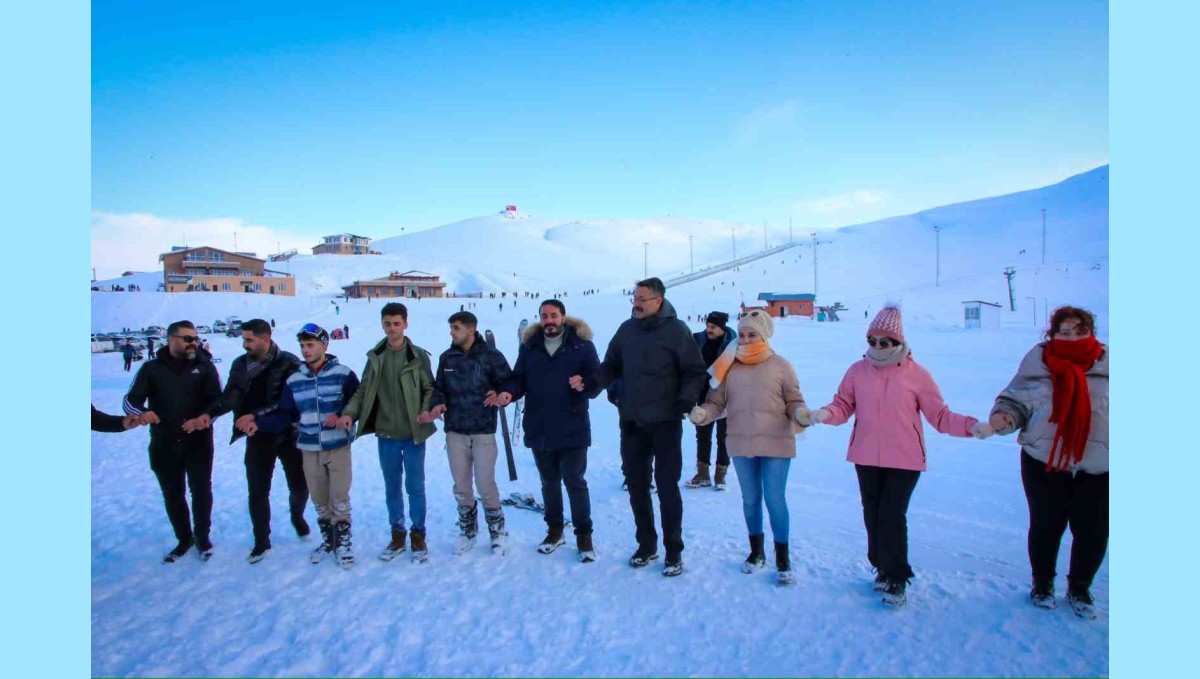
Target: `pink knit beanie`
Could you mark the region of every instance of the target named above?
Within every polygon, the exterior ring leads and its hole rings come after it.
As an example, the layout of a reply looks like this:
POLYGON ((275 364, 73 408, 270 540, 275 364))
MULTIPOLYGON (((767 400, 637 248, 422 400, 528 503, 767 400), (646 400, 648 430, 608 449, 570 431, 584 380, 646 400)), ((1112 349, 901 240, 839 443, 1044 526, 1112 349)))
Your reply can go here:
POLYGON ((889 305, 883 308, 875 317, 868 328, 867 335, 877 337, 887 337, 900 342, 905 342, 902 327, 901 311, 897 306, 889 305))

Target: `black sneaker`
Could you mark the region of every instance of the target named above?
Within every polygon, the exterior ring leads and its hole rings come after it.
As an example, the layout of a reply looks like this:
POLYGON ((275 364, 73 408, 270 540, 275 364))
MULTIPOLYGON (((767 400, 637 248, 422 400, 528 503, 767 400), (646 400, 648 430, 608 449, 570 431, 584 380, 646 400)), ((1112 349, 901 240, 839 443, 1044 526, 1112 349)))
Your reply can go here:
POLYGON ((1098 616, 1094 604, 1094 600, 1087 587, 1069 587, 1067 597, 1069 603, 1075 615, 1085 619, 1094 619, 1098 616))
POLYGON ((673 577, 681 575, 684 568, 684 564, 680 556, 666 558, 662 572, 665 577, 673 577))
POLYGON ((192 539, 187 539, 179 542, 176 547, 166 554, 163 558, 163 563, 174 563, 184 556, 192 547, 194 543, 192 539))
POLYGON ((635 568, 641 568, 647 566, 650 562, 658 559, 658 554, 655 548, 645 549, 640 548, 629 558, 629 565, 635 568))
POLYGON ((213 543, 206 537, 196 537, 196 547, 198 551, 198 556, 202 561, 206 561, 210 560, 213 554, 213 543))
POLYGON ((1056 609, 1056 601, 1053 580, 1036 580, 1030 592, 1030 597, 1031 601, 1035 606, 1046 609, 1056 609))
POLYGON ((899 608, 906 604, 906 581, 902 579, 889 579, 883 593, 882 602, 888 605, 899 608))
POLYGON ((263 560, 268 553, 270 552, 271 548, 270 544, 262 545, 256 544, 250 553, 247 558, 248 563, 252 564, 256 564, 263 560))

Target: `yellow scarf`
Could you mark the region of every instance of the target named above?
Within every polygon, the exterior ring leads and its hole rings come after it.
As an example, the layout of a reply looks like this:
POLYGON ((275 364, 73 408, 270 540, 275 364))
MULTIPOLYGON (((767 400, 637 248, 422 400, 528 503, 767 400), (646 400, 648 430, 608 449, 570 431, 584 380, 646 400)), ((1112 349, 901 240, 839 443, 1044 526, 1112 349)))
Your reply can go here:
POLYGON ((709 386, 714 389, 724 380, 735 361, 750 365, 758 364, 766 361, 773 353, 768 343, 764 342, 743 345, 733 342, 722 353, 708 370, 710 375, 709 386))

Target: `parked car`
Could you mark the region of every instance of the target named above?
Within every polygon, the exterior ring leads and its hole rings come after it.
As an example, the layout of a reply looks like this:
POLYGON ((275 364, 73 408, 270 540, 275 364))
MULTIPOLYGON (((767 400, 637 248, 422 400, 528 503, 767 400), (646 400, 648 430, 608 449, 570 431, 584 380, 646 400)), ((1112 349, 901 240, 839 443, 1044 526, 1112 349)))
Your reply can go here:
POLYGON ((222 320, 218 320, 213 323, 212 328, 212 332, 217 333, 227 333, 229 329, 229 325, 224 321, 222 320))
POLYGON ((115 343, 110 339, 108 337, 101 334, 91 334, 91 353, 111 352, 116 350, 115 343))
POLYGON ((198 325, 196 329, 197 334, 210 334, 214 331, 209 326, 203 325, 198 325))
POLYGON ((157 336, 161 337, 167 334, 166 328, 159 326, 149 326, 143 329, 143 334, 149 336, 157 336))

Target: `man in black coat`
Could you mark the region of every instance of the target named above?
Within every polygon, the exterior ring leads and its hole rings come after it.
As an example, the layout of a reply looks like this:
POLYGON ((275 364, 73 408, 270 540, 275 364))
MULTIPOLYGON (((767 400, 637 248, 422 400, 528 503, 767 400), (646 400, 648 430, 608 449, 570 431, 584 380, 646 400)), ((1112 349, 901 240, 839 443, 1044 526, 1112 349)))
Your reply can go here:
POLYGON ((167 346, 160 349, 156 357, 141 366, 123 403, 125 414, 138 417, 138 424, 150 425, 149 459, 162 491, 167 514, 179 544, 162 559, 167 563, 175 562, 195 545, 201 558, 205 560, 211 557, 213 547, 210 539, 212 499, 213 436, 207 411, 220 397, 221 389, 217 370, 208 359, 197 351, 198 342, 194 325, 188 321, 178 321, 169 325, 167 346), (191 521, 184 488, 191 492, 191 521))
MULTIPOLYGON (((727 421, 724 417, 708 424, 696 427, 697 459, 697 474, 684 485, 689 488, 709 487, 715 484, 717 491, 726 491, 726 475, 730 462, 726 447, 727 421), (714 427, 717 441, 717 454, 715 480, 709 473, 711 458, 714 427)), ((728 326, 729 317, 726 312, 714 311, 707 315, 705 329, 693 335, 706 366, 710 367, 737 337, 736 331, 728 326)), ((703 403, 709 391, 709 385, 706 381, 700 395, 699 403, 703 403)))
POLYGON ((498 451, 495 436, 497 425, 497 393, 511 377, 510 365, 500 352, 491 348, 477 330, 477 318, 470 312, 461 311, 449 317, 452 345, 439 358, 429 410, 417 420, 426 423, 444 415, 446 444, 459 517, 460 534, 454 549, 456 554, 464 553, 474 547, 478 513, 471 480, 482 498, 493 550, 502 554, 505 548, 506 529, 495 474, 498 451))
POLYGON ((681 439, 683 418, 697 402, 707 374, 701 354, 686 324, 678 318, 672 305, 664 298, 665 288, 660 278, 649 278, 636 284, 633 302, 633 317, 622 324, 610 341, 604 361, 597 369, 594 380, 572 379, 573 386, 585 385, 588 391, 606 387, 619 377, 622 381, 619 403, 622 460, 637 531, 638 548, 630 559, 630 565, 641 568, 657 557, 657 539, 650 485, 652 475, 657 484, 666 557, 663 574, 671 577, 683 573, 682 500, 678 485, 682 469, 681 439))
POLYGON ((117 433, 123 432, 139 425, 139 417, 135 415, 129 415, 121 416, 108 414, 100 411, 93 404, 91 407, 91 430, 96 432, 117 433))
POLYGON ((592 377, 599 363, 590 328, 580 319, 566 317, 564 304, 555 298, 541 302, 539 310, 540 323, 529 326, 522 335, 522 342, 512 376, 496 399, 502 408, 513 400, 525 397, 524 444, 532 449, 541 480, 548 532, 537 551, 547 555, 565 543, 562 486, 566 485, 580 558, 585 563, 594 561, 589 491, 584 477, 587 465, 587 450, 591 443, 589 397, 581 388, 571 387, 572 376, 592 377))
POLYGON ((234 360, 229 373, 228 382, 219 402, 208 413, 214 418, 232 411, 236 417, 230 443, 236 442, 243 435, 247 436, 245 456, 249 512, 254 532, 254 546, 247 559, 251 563, 259 563, 270 550, 270 489, 277 459, 282 463, 289 491, 289 503, 292 525, 302 539, 311 533, 304 514, 309 495, 303 471, 302 455, 296 446, 296 431, 288 425, 282 425, 279 430, 260 429, 256 419, 277 409, 285 381, 303 363, 295 355, 281 349, 273 342, 270 323, 262 319, 252 319, 241 325, 245 353, 234 360))

